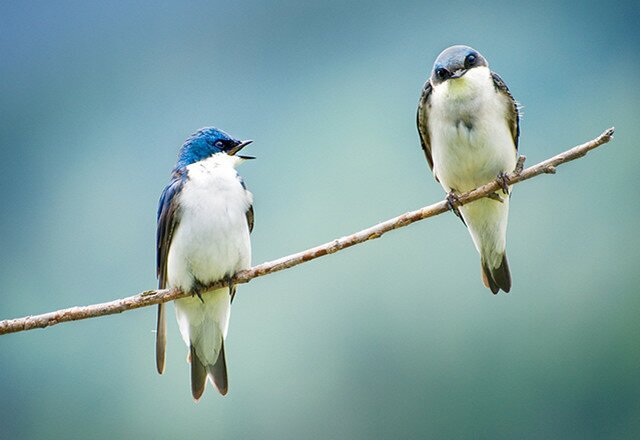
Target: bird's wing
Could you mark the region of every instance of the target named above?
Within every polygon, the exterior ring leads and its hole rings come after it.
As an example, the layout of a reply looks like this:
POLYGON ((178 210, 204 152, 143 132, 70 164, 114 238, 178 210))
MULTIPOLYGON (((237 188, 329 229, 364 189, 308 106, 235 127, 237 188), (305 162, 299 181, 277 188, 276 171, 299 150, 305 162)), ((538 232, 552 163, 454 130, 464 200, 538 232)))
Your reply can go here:
POLYGON ((252 205, 251 204, 246 212, 246 217, 250 233, 252 232, 254 225, 254 210, 252 205))
MULTIPOLYGON (((159 288, 164 289, 167 284, 167 263, 169 250, 173 234, 178 223, 178 215, 176 215, 178 205, 176 196, 182 189, 184 180, 182 174, 174 172, 171 182, 164 190, 160 198, 157 217, 157 276, 159 280, 159 288)), ((156 362, 157 370, 161 375, 164 371, 165 361, 166 337, 165 304, 161 302, 158 306, 157 319, 156 342, 156 362)))
POLYGON ((178 218, 177 211, 178 209, 177 196, 183 188, 184 180, 184 173, 174 172, 171 182, 164 190, 160 198, 157 216, 157 276, 159 280, 159 288, 164 289, 167 283, 167 260, 173 234, 178 224, 178 218))
POLYGON ((498 93, 502 93, 510 102, 510 107, 507 113, 507 119, 512 136, 515 148, 517 153, 520 129, 519 131, 519 108, 518 104, 513 97, 505 83, 497 73, 491 72, 494 85, 498 93))
MULTIPOLYGON (((246 212, 246 218, 250 234, 252 232, 254 225, 254 210, 252 205, 249 205, 249 206, 246 212)), ((248 192, 245 182, 239 174, 237 174, 237 176, 244 190, 248 192)))
MULTIPOLYGON (((248 227, 250 234, 253 230, 254 224, 254 210, 253 205, 249 205, 245 214, 248 227)), ((248 192, 244 181, 239 174, 237 176, 244 190, 248 192)), ((234 300, 236 291, 236 286, 233 286, 231 293, 231 303, 234 300)))
POLYGON ((428 124, 427 111, 430 106, 430 102, 429 102, 432 90, 431 82, 428 79, 424 86, 419 102, 417 113, 417 126, 420 137, 422 148, 430 168, 433 170, 433 160, 431 154, 430 138, 428 128, 428 124))

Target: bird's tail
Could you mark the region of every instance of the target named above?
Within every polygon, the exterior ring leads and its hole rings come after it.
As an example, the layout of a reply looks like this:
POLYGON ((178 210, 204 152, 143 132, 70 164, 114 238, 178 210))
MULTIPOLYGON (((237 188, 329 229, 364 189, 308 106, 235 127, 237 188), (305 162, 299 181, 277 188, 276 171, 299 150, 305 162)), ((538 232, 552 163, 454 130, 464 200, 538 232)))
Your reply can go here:
POLYGON ((164 372, 165 364, 166 336, 165 308, 165 304, 162 303, 158 305, 157 320, 156 343, 156 364, 158 373, 161 374, 164 372))
POLYGON ((509 198, 505 197, 500 201, 489 199, 482 199, 463 206, 460 209, 476 247, 481 257, 482 278, 485 286, 495 294, 501 289, 508 293, 511 287, 511 278, 505 250, 506 246, 506 234, 508 219, 509 198))
POLYGON ((226 395, 228 389, 227 372, 224 345, 224 340, 227 334, 230 311, 230 296, 227 288, 203 293, 201 297, 192 297, 182 298, 175 301, 176 316, 182 337, 189 348, 189 361, 191 365, 191 381, 192 395, 196 401, 202 396, 208 377, 222 395, 226 395))
POLYGON ((500 289, 506 292, 509 292, 511 288, 511 277, 508 263, 506 253, 503 253, 500 263, 497 267, 491 267, 484 258, 481 258, 482 273, 482 277, 484 285, 491 290, 493 294, 497 294, 500 289))
POLYGON ((228 383, 226 363, 224 348, 224 342, 222 339, 218 356, 214 364, 206 365, 201 361, 196 352, 195 345, 190 344, 191 382, 192 394, 196 401, 200 399, 205 389, 207 376, 213 382, 218 390, 223 396, 227 394, 228 388, 228 383))

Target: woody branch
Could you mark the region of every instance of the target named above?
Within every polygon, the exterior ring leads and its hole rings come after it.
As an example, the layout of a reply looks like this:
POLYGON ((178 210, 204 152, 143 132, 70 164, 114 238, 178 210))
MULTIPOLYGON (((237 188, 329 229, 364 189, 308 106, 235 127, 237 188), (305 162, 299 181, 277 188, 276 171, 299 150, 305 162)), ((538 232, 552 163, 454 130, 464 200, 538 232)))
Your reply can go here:
MULTIPOLYGON (((235 274, 232 281, 236 284, 247 283, 252 279, 280 271, 379 237, 392 230, 407 226, 412 223, 441 214, 449 210, 448 201, 444 200, 417 210, 408 212, 350 235, 345 236, 312 248, 271 261, 263 263, 235 274)), ((0 321, 0 335, 38 328, 44 328, 64 322, 73 321, 109 315, 178 299, 190 295, 177 289, 148 290, 132 296, 103 303, 85 306, 73 307, 42 314, 0 321)), ((585 156, 590 151, 610 141, 614 132, 614 128, 610 128, 594 139, 563 152, 523 170, 524 156, 520 156, 516 169, 508 176, 509 184, 514 185, 542 174, 555 174, 557 166, 585 156)), ((463 205, 491 195, 502 188, 501 183, 496 180, 458 196, 458 204, 463 205)), ((219 281, 208 286, 209 290, 226 286, 225 282, 219 281)))

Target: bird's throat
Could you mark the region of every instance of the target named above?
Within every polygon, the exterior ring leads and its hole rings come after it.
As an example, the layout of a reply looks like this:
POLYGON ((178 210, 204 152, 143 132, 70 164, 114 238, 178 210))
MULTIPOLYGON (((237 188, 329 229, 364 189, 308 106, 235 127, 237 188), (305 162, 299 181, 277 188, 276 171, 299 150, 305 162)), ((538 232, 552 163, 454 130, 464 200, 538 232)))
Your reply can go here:
POLYGON ((470 83, 465 77, 461 77, 448 80, 448 90, 450 98, 457 99, 461 99, 468 98, 470 94, 473 94, 474 88, 470 83))

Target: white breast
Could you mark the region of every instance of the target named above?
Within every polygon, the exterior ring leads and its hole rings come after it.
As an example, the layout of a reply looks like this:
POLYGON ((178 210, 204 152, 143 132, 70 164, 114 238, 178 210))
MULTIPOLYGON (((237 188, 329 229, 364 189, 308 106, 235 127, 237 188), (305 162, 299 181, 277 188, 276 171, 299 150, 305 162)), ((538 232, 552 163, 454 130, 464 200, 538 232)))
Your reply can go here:
POLYGON ((446 81, 434 87, 431 97, 431 106, 428 120, 435 174, 446 191, 454 190, 458 192, 468 191, 495 178, 499 172, 510 172, 515 168, 516 152, 507 117, 511 102, 507 97, 496 91, 489 68, 483 66, 471 69, 461 78, 446 81))
POLYGON ((178 197, 181 217, 173 237, 168 257, 167 276, 169 286, 178 287, 186 291, 190 290, 195 279, 205 284, 221 279, 238 271, 249 268, 251 263, 251 251, 246 212, 252 202, 252 194, 243 188, 234 167, 240 158, 221 153, 187 167, 188 177, 178 197))

